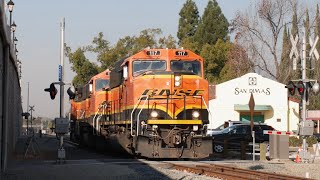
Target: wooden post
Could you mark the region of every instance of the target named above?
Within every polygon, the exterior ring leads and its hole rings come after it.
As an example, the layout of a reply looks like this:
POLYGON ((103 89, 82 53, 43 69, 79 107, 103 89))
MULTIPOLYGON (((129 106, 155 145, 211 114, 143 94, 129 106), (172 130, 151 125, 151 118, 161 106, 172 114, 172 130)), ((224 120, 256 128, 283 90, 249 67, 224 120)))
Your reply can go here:
POLYGON ((241 160, 246 160, 246 148, 247 142, 243 141, 239 142, 241 143, 241 160))

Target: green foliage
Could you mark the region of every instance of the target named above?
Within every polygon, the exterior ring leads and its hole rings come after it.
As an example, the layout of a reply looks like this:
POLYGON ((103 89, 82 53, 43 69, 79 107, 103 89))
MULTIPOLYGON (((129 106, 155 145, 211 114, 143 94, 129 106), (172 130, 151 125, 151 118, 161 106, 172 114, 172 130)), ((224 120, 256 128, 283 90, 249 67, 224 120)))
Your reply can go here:
POLYGON ((289 137, 289 146, 296 147, 298 147, 302 145, 302 139, 300 139, 294 136, 290 136, 292 137, 289 137))
POLYGON ((218 81, 220 73, 224 66, 227 61, 228 57, 227 55, 232 45, 229 41, 225 42, 223 40, 219 39, 215 45, 205 44, 202 48, 200 55, 205 59, 204 64, 205 71, 205 75, 209 82, 211 82, 218 81))
MULTIPOLYGON (((289 138, 289 146, 295 147, 299 147, 302 146, 303 140, 302 138, 299 139, 298 137, 292 136, 290 137, 289 138)), ((312 147, 312 145, 318 142, 316 137, 314 136, 310 136, 306 138, 306 141, 309 147, 312 147)))
POLYGON ((253 66, 249 59, 245 49, 241 46, 237 44, 232 44, 230 50, 229 50, 227 55, 228 57, 227 61, 221 71, 219 75, 219 82, 224 82, 241 76, 249 72, 253 69, 253 66))
POLYGON ((199 14, 198 9, 195 3, 191 0, 187 0, 180 11, 179 16, 180 14, 179 24, 178 29, 177 36, 179 40, 179 45, 185 38, 192 37, 193 37, 196 31, 199 21, 199 14))
MULTIPOLYGON (((306 33, 306 37, 310 37, 310 26, 309 13, 307 8, 306 10, 306 19, 304 21, 304 25, 305 29, 307 29, 306 33)), ((314 71, 306 71, 306 76, 309 78, 313 79, 314 77, 314 71)), ((311 48, 309 45, 309 38, 306 38, 306 44, 307 44, 306 48, 306 52, 309 52, 311 48)), ((312 69, 311 65, 311 61, 309 60, 307 60, 306 63, 306 68, 308 69, 312 69)))
POLYGON ((279 68, 279 76, 278 81, 285 84, 290 80, 291 80, 291 73, 287 73, 290 72, 291 72, 292 68, 292 61, 291 61, 289 56, 291 48, 290 47, 291 45, 289 36, 288 31, 286 26, 285 25, 283 34, 282 51, 281 58, 279 68))
POLYGON ((176 41, 172 35, 167 36, 169 37, 165 37, 159 38, 159 44, 158 48, 167 48, 172 49, 176 48, 177 41, 176 43, 176 41))
POLYGON ((209 1, 200 22, 196 32, 195 35, 195 41, 199 42, 200 47, 204 46, 206 44, 213 45, 220 39, 225 41, 228 40, 228 28, 229 24, 227 20, 221 10, 221 9, 216 1, 217 0, 209 0, 209 1))
POLYGON ((67 48, 67 53, 69 60, 69 61, 71 64, 71 69, 77 74, 74 78, 72 82, 74 86, 81 86, 87 83, 89 83, 88 82, 92 76, 96 75, 99 71, 98 70, 98 66, 95 64, 90 62, 85 56, 85 50, 79 48, 74 52, 72 53, 70 48, 67 48))
POLYGON ((318 143, 317 138, 315 136, 311 136, 307 138, 307 143, 309 147, 312 147, 312 145, 318 143))
POLYGON ((194 37, 189 37, 185 38, 180 42, 180 46, 184 48, 184 49, 188 49, 196 53, 196 54, 200 54, 201 50, 201 48, 199 44, 199 43, 194 40, 194 37))
MULTIPOLYGON (((166 48, 175 48, 176 42, 172 36, 158 38, 162 33, 161 29, 157 28, 155 29, 148 29, 142 30, 138 36, 125 36, 124 38, 120 38, 116 44, 112 47, 108 46, 103 46, 106 48, 98 48, 102 46, 101 45, 94 43, 94 46, 91 46, 91 49, 88 49, 92 52, 97 53, 98 60, 101 64, 101 68, 104 69, 111 68, 116 61, 124 58, 134 54, 138 52, 147 47, 154 48, 159 48, 157 47, 166 48), (99 49, 99 51, 92 51, 95 49, 99 49)), ((99 36, 94 38, 98 40, 95 42, 107 42, 107 40, 103 40, 103 34, 101 37, 99 33, 99 36)))
MULTIPOLYGON (((293 11, 292 24, 291 33, 294 37, 299 34, 298 22, 297 13, 297 4, 295 4, 293 11)), ((302 75, 301 70, 300 71, 298 67, 301 67, 301 61, 298 60, 297 63, 297 70, 294 72, 292 72, 292 78, 295 79, 301 79, 302 75)), ((300 49, 299 46, 296 48, 300 49)), ((291 49, 291 44, 290 47, 291 49)))
MULTIPOLYGON (((320 38, 320 20, 319 9, 319 5, 317 4, 316 14, 315 21, 315 37, 317 34, 320 38)), ((315 79, 319 80, 320 76, 320 61, 318 60, 317 62, 316 60, 314 72, 315 74, 315 79)), ((320 43, 318 42, 316 46, 317 50, 320 51, 320 43)), ((320 106, 319 107, 320 109, 320 106)))
POLYGON ((105 39, 103 33, 101 32, 95 37, 94 37, 91 45, 82 48, 78 48, 75 52, 71 52, 71 49, 68 47, 66 48, 68 57, 71 64, 71 69, 77 74, 72 81, 75 86, 81 86, 88 82, 91 77, 108 68, 111 68, 116 61, 124 58, 134 54, 138 52, 147 47, 154 48, 176 48, 176 42, 174 38, 170 35, 166 37, 159 37, 162 33, 161 29, 157 28, 155 29, 148 29, 142 30, 138 36, 126 36, 118 40, 118 41, 115 45, 111 46, 108 40, 105 39), (96 65, 88 60, 85 55, 87 53, 93 53, 97 57, 97 61, 102 65, 100 66, 96 65))

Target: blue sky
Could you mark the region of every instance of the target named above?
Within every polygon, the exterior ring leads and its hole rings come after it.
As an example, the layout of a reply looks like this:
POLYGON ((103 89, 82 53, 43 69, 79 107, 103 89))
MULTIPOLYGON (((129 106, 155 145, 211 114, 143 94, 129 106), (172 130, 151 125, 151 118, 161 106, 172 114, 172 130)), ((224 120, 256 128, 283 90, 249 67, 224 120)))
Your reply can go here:
MULTIPOLYGON (((175 38, 178 26, 179 12, 185 0, 163 0, 159 1, 153 0, 140 0, 136 1, 126 0, 109 1, 103 0, 93 0, 89 1, 79 0, 57 0, 53 1, 35 0, 12 0, 15 4, 13 15, 13 19, 17 25, 16 35, 18 40, 18 58, 22 63, 22 97, 24 111, 26 110, 27 96, 27 82, 30 82, 30 105, 35 105, 34 115, 54 118, 59 116, 59 94, 57 94, 56 99, 52 101, 49 97, 48 93, 43 90, 47 88, 51 82, 58 81, 58 66, 60 62, 59 56, 60 40, 60 22, 63 16, 66 20, 66 26, 65 41, 73 50, 81 46, 90 44, 92 40, 99 32, 103 32, 106 38, 113 44, 120 38, 126 35, 136 35, 142 30, 148 28, 161 28, 165 35, 172 34, 175 38)), ((218 2, 228 20, 232 19, 238 10, 244 10, 250 6, 250 0, 243 0, 239 1, 231 0, 218 0, 218 2)), ((65 79, 70 82, 74 75, 71 71, 66 57, 65 79)), ((195 0, 201 16, 208 1, 206 0, 195 0)), ((66 95, 65 113, 69 110, 68 100, 66 95)))

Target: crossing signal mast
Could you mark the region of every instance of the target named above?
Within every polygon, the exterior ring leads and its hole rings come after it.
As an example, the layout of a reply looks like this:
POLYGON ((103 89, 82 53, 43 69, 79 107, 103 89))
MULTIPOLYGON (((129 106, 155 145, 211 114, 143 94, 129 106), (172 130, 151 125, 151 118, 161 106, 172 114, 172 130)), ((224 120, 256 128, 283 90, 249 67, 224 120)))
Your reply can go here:
MULTIPOLYGON (((55 132, 60 138, 60 143, 58 151, 58 155, 57 162, 61 162, 63 159, 65 162, 65 155, 66 153, 63 147, 63 135, 69 132, 69 119, 65 118, 64 117, 64 86, 70 83, 64 83, 64 58, 65 52, 64 54, 65 49, 65 45, 64 41, 65 35, 65 20, 63 17, 61 24, 60 23, 61 37, 61 44, 60 49, 61 47, 60 55, 59 76, 59 80, 58 82, 54 82, 50 84, 49 88, 43 90, 50 93, 50 97, 53 101, 54 100, 57 93, 57 89, 55 88, 55 84, 61 85, 60 86, 60 116, 59 118, 55 118, 55 132)), ((75 96, 75 95, 71 89, 69 88, 67 92, 68 93, 70 98, 75 96)))
MULTIPOLYGON (((303 147, 302 160, 305 161, 309 155, 307 151, 306 142, 305 136, 313 135, 313 128, 314 126, 313 121, 306 121, 306 105, 308 100, 309 92, 311 89, 316 95, 319 91, 319 85, 317 80, 308 79, 306 76, 306 62, 308 58, 310 60, 313 58, 319 59, 319 54, 316 48, 316 45, 319 39, 318 35, 314 42, 309 36, 309 43, 311 47, 307 59, 307 54, 306 49, 307 46, 306 41, 306 31, 307 31, 306 27, 303 33, 302 50, 301 65, 302 79, 296 80, 292 80, 284 87, 288 88, 289 95, 294 95, 296 90, 297 90, 301 97, 302 104, 301 115, 300 123, 299 124, 298 135, 303 136, 303 147)), ((299 57, 299 53, 297 48, 297 44, 299 40, 297 34, 294 39, 291 33, 290 38, 292 44, 292 48, 290 53, 290 57, 293 61, 293 70, 297 70, 297 61, 299 57)))

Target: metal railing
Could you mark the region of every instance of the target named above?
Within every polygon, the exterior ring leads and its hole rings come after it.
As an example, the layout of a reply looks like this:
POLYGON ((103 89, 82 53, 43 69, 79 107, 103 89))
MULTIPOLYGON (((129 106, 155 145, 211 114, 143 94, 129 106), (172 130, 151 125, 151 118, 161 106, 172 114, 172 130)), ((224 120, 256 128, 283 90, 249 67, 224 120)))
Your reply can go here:
POLYGON ((96 133, 97 131, 99 136, 100 134, 100 130, 99 126, 100 120, 103 114, 105 114, 105 111, 107 104, 105 100, 104 102, 100 103, 94 117, 93 118, 92 123, 93 127, 92 131, 93 129, 93 135, 96 135, 95 131, 96 133), (102 113, 99 114, 99 111, 100 113, 102 109, 102 113))
MULTIPOLYGON (((133 133, 133 114, 135 110, 136 110, 142 99, 142 98, 146 98, 146 100, 144 104, 144 106, 147 101, 149 97, 150 96, 145 95, 141 95, 138 100, 138 101, 135 106, 131 113, 131 136, 135 136, 133 133)), ((138 115, 140 115, 140 114, 142 110, 143 109, 141 109, 138 115)))

